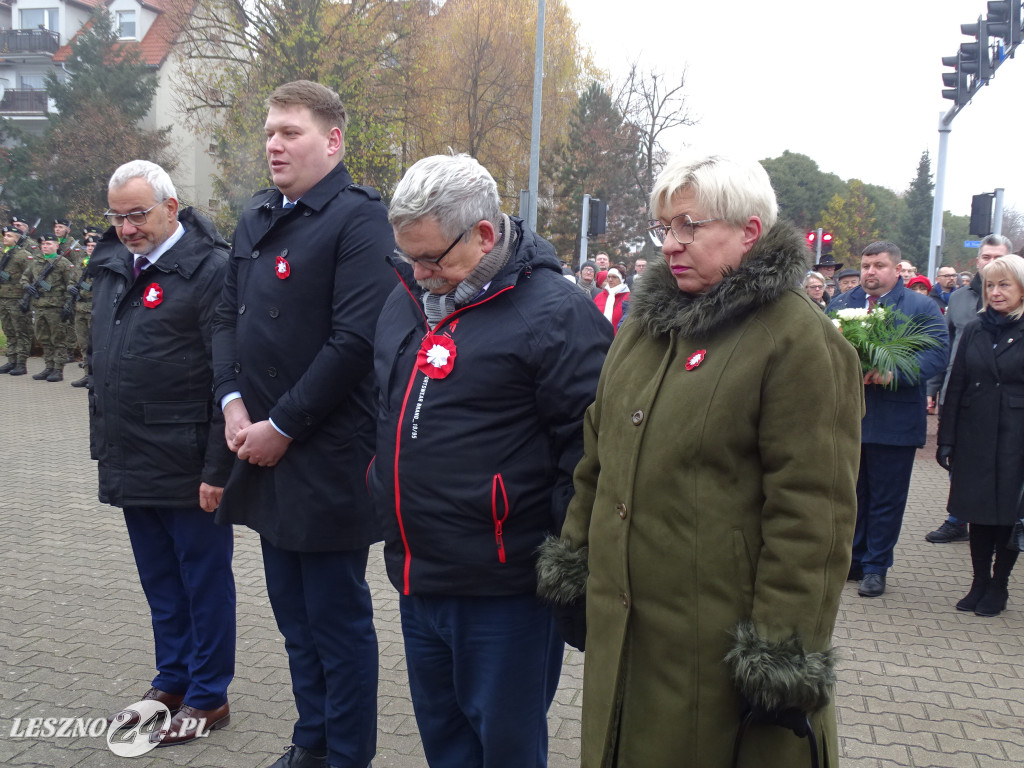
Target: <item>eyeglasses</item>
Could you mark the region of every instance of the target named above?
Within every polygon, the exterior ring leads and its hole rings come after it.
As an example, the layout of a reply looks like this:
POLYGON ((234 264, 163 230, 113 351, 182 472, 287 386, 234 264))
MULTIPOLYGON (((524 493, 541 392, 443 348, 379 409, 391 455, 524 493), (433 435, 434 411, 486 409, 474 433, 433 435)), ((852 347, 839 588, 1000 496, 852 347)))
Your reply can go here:
POLYGON ((109 223, 115 227, 122 227, 126 220, 134 226, 140 226, 146 223, 148 213, 163 203, 157 203, 146 210, 133 211, 125 214, 115 213, 108 210, 103 215, 109 223))
POLYGON ((394 248, 394 253, 397 257, 414 266, 418 265, 430 270, 439 270, 443 268, 439 264, 463 238, 470 230, 468 229, 460 233, 457 237, 445 250, 439 257, 435 258, 422 257, 418 258, 411 257, 399 248, 394 248))
POLYGON ((657 220, 651 220, 647 231, 652 242, 658 247, 664 247, 669 231, 680 245, 693 244, 696 229, 710 223, 721 220, 720 217, 697 221, 693 221, 688 214, 681 214, 671 219, 668 227, 657 220))
POLYGON ((818 291, 823 291, 825 286, 821 285, 809 284, 811 285, 806 286, 807 290, 818 291))

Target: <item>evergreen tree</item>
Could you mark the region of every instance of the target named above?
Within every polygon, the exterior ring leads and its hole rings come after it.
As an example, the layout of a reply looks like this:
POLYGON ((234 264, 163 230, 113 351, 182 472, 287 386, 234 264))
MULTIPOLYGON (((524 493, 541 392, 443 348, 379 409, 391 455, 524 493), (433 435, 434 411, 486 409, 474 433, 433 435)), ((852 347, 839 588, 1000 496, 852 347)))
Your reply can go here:
POLYGON ((5 191, 9 208, 26 216, 37 215, 42 219, 41 229, 49 228, 54 218, 68 216, 82 223, 101 223, 100 215, 106 207, 107 180, 118 165, 133 159, 148 159, 171 171, 176 163, 168 148, 167 130, 144 130, 137 122, 148 113, 157 87, 157 73, 140 61, 137 47, 120 43, 110 14, 104 8, 96 9, 87 27, 73 40, 65 69, 69 76, 62 83, 53 72, 47 74, 47 91, 59 111, 49 115, 48 124, 42 136, 21 135, 8 124, 7 135, 19 143, 5 156, 5 191))
POLYGON ((931 180, 930 159, 929 153, 925 149, 920 159, 916 175, 905 195, 906 209, 902 222, 900 238, 897 242, 905 258, 915 264, 922 275, 926 271, 928 262, 934 185, 931 180))
POLYGON ((641 239, 647 224, 645 209, 645 194, 638 184, 638 144, 635 129, 625 121, 605 89, 595 81, 579 98, 569 126, 568 137, 550 163, 553 193, 540 210, 540 230, 553 244, 560 257, 575 261, 578 254, 582 200, 585 193, 608 204, 607 233, 590 240, 595 249, 600 248, 625 254, 627 244, 641 239))
POLYGON ((785 150, 781 156, 760 161, 770 177, 777 198, 781 216, 793 222, 798 228, 809 231, 822 226, 819 215, 833 197, 846 192, 845 184, 838 176, 821 171, 816 163, 810 157, 785 150))

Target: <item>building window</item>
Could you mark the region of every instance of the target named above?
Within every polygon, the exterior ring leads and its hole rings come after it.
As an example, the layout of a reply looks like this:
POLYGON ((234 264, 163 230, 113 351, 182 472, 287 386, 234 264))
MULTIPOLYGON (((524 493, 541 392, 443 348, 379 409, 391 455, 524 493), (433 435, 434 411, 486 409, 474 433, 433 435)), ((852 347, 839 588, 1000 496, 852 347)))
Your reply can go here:
POLYGON ((40 73, 23 73, 18 75, 19 89, 28 90, 44 90, 46 86, 45 83, 45 75, 40 73))
POLYGON ((42 9, 25 9, 20 11, 21 17, 21 29, 35 29, 42 27, 52 32, 59 32, 59 8, 44 8, 42 9))
POLYGON ((133 9, 132 11, 117 11, 117 17, 118 35, 120 39, 136 39, 136 14, 133 9))

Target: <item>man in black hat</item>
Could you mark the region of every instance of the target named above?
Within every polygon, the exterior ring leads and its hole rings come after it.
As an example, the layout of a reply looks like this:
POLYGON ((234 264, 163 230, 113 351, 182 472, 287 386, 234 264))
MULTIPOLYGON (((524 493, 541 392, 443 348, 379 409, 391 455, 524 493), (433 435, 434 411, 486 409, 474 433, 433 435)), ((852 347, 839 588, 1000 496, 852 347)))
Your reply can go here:
POLYGON ((64 218, 54 220, 54 233, 58 239, 58 253, 68 259, 77 268, 81 267, 82 261, 85 256, 85 252, 77 240, 70 235, 70 221, 64 218))
POLYGON ((16 246, 32 253, 38 253, 38 244, 31 236, 32 229, 26 219, 22 216, 16 214, 11 216, 11 226, 15 228, 19 233, 19 240, 16 246))
POLYGON ((843 263, 837 263, 831 253, 821 255, 817 264, 814 265, 814 270, 818 272, 825 278, 826 287, 824 299, 827 303, 836 295, 843 292, 837 288, 830 292, 828 288, 828 284, 834 277, 837 270, 842 268, 843 263))
POLYGON ((860 271, 853 269, 845 269, 838 272, 835 277, 837 290, 836 295, 842 294, 860 285, 860 271))

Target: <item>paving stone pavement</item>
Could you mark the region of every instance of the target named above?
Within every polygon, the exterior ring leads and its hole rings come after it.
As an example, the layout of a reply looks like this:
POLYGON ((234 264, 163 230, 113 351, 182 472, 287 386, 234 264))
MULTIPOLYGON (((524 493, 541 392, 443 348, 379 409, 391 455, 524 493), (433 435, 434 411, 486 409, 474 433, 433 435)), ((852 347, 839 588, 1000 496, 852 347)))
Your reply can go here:
MULTIPOLYGON (((0 375, 0 766, 44 766, 54 768, 197 766, 204 768, 257 768, 270 765, 288 744, 294 713, 283 645, 266 598, 258 539, 248 529, 236 528, 234 568, 238 598, 237 674, 231 690, 232 724, 203 741, 128 758, 114 757, 102 738, 12 737, 15 720, 33 717, 100 717, 139 697, 153 675, 151 627, 120 512, 97 502, 95 464, 89 459, 86 393, 67 384, 78 375, 72 365, 66 382, 56 384, 0 375)), ((843 768, 988 768, 1024 765, 1024 581, 1019 567, 1012 577, 1010 606, 1002 616, 986 619, 954 611, 953 604, 966 592, 970 580, 967 544, 931 545, 922 537, 941 522, 948 486, 945 474, 933 461, 934 444, 919 452, 903 534, 884 597, 860 599, 852 582, 845 587, 835 639, 842 656, 837 693, 843 768)), ((379 546, 371 554, 368 578, 373 593, 380 650, 379 749, 374 768, 422 768, 425 764, 409 698, 395 591, 385 577, 379 546)), ((552 768, 578 767, 583 654, 569 650, 550 718, 552 768)), ((42 369, 40 359, 32 359, 30 374, 42 369)))

